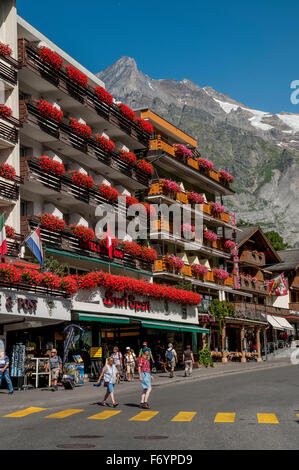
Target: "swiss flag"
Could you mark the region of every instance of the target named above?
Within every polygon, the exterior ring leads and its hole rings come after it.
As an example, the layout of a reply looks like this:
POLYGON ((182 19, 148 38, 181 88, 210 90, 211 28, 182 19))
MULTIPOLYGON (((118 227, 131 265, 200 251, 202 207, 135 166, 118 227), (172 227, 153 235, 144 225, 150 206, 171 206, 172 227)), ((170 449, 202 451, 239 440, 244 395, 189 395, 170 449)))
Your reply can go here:
POLYGON ((111 235, 110 226, 108 222, 107 227, 106 245, 107 248, 109 257, 112 258, 113 256, 112 238, 111 235))

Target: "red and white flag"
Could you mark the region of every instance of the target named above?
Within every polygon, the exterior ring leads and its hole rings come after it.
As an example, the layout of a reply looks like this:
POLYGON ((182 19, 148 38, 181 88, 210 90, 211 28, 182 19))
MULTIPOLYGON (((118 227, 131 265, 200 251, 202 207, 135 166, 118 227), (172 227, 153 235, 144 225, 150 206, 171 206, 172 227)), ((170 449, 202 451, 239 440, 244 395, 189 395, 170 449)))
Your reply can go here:
POLYGON ((277 277, 270 281, 268 285, 268 289, 269 295, 275 293, 276 296, 283 296, 288 294, 287 284, 283 272, 281 275, 277 277))
POLYGON ((106 245, 107 248, 109 257, 112 258, 113 256, 112 235, 111 237, 111 235, 110 226, 108 222, 107 227, 106 245))

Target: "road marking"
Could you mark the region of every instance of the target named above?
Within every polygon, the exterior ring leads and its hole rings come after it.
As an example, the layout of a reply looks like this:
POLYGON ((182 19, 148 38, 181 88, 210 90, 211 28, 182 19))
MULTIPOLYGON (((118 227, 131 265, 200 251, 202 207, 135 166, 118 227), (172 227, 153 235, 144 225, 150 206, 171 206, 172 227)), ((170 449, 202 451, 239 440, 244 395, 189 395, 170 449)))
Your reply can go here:
POLYGON ((82 409, 67 409, 50 415, 45 416, 45 418, 53 418, 62 419, 80 412, 85 411, 82 409))
POLYGON ((130 417, 130 421, 148 421, 153 418, 153 417, 159 413, 158 411, 143 411, 139 413, 131 418, 130 417))
POLYGON ((39 412, 45 410, 47 410, 47 408, 30 407, 23 410, 18 411, 4 416, 5 417, 14 417, 19 418, 24 417, 31 414, 39 412))
POLYGON ((275 414, 271 413, 258 413, 257 416, 258 422, 261 423, 275 423, 275 424, 279 423, 279 422, 275 414))
POLYGON ((214 421, 216 423, 234 423, 235 421, 235 417, 236 413, 217 413, 217 414, 214 421))
POLYGON ((198 412, 180 412, 170 421, 181 422, 188 422, 192 421, 192 420, 197 413, 198 412))
POLYGON ((120 410, 108 410, 101 412, 97 414, 93 415, 88 418, 89 419, 105 420, 120 413, 122 411, 120 410))

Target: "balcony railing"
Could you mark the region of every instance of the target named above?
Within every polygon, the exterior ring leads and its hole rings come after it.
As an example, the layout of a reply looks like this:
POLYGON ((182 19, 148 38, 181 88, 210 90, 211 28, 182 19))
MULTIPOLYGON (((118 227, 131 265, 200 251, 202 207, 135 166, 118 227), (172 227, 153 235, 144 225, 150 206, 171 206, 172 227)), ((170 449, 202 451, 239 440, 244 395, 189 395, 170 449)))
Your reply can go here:
POLYGON ((0 78, 1 78, 10 83, 13 85, 17 84, 17 71, 0 61, 0 78))
POLYGON ((185 263, 183 267, 179 269, 169 266, 166 256, 163 257, 155 261, 154 270, 155 273, 164 272, 175 275, 179 275, 188 277, 192 282, 192 279, 201 281, 206 282, 211 282, 219 285, 223 285, 233 287, 234 283, 233 276, 230 275, 230 277, 224 281, 217 279, 212 271, 208 271, 207 274, 203 275, 197 274, 193 274, 192 271, 191 265, 185 263))
MULTIPOLYGON (((0 139, 4 139, 4 141, 7 141, 11 143, 16 144, 18 141, 18 130, 14 127, 9 126, 6 124, 2 122, 0 122, 0 139)), ((3 140, 0 144, 0 149, 4 144, 3 140)))
MULTIPOLYGON (((112 262, 120 266, 152 272, 152 263, 139 259, 134 258, 130 255, 126 253, 119 247, 114 250, 112 259, 108 257, 108 252, 106 248, 101 246, 95 241, 88 243, 81 242, 73 233, 69 227, 66 227, 64 231, 58 233, 47 230, 41 226, 40 229, 42 241, 45 246, 59 250, 75 253, 79 255, 90 257, 90 261, 94 258, 99 259, 105 262, 112 262)), ((39 218, 36 216, 25 216, 21 218, 21 230, 24 237, 26 236, 39 225, 39 218)))
MULTIPOLYGON (((162 195, 166 196, 176 202, 184 204, 189 204, 188 199, 187 193, 183 191, 179 193, 167 192, 164 187, 162 180, 154 180, 148 193, 148 196, 155 196, 162 195)), ((199 205, 202 211, 214 219, 228 224, 230 223, 230 216, 229 212, 225 212, 218 214, 214 212, 210 203, 204 203, 199 205)))
POLYGON ((252 251, 248 250, 244 250, 241 254, 239 260, 240 258, 240 262, 252 264, 259 266, 263 266, 266 264, 265 259, 265 254, 263 253, 259 253, 252 251))
POLYGON ((33 44, 24 39, 19 39, 18 43, 19 53, 19 59, 20 63, 50 82, 55 86, 71 96, 82 104, 86 104, 91 109, 110 122, 114 124, 136 140, 140 142, 148 148, 150 135, 144 131, 135 123, 123 116, 117 105, 113 104, 110 106, 100 101, 94 92, 93 88, 89 86, 84 88, 70 80, 63 68, 56 71, 49 65, 40 59, 38 49, 35 44, 33 44))
POLYGON ((150 179, 148 176, 120 159, 119 155, 114 152, 107 152, 98 146, 96 142, 93 138, 87 139, 77 135, 69 125, 63 122, 59 123, 49 117, 45 117, 39 114, 37 107, 31 102, 26 103, 23 101, 20 102, 20 117, 23 123, 27 122, 39 127, 44 132, 59 140, 67 145, 72 147, 109 167, 116 173, 118 173, 118 178, 122 179, 122 175, 124 175, 131 180, 131 186, 135 186, 136 182, 143 186, 148 187, 150 179))
POLYGON ((56 289, 50 289, 46 287, 40 286, 34 286, 30 284, 23 283, 23 282, 15 284, 11 284, 0 280, 0 287, 7 289, 10 289, 17 292, 22 291, 29 292, 36 295, 44 295, 54 297, 60 297, 69 298, 71 295, 62 290, 56 289))
POLYGON ((265 305, 261 305, 252 303, 238 302, 233 302, 236 312, 237 318, 262 321, 267 323, 267 315, 288 315, 290 310, 281 308, 265 305))
POLYGON ((268 285, 263 281, 259 280, 256 282, 252 281, 254 280, 246 279, 240 277, 240 283, 241 289, 250 290, 261 293, 268 294, 268 285))
POLYGON ((9 182, 5 180, 1 179, 0 180, 0 198, 4 198, 6 200, 14 200, 14 201, 18 200, 19 196, 19 184, 23 181, 19 178, 14 181, 15 182, 9 182))
POLYGON ((299 312, 299 302, 293 302, 289 303, 289 309, 292 310, 299 312))

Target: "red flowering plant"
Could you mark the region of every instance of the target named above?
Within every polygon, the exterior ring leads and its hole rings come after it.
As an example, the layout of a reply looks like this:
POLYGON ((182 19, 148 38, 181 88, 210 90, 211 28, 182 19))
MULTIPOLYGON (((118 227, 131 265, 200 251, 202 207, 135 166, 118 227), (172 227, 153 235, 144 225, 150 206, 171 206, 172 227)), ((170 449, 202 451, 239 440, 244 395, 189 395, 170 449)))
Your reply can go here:
POLYGON ((201 264, 197 264, 193 263, 192 265, 191 263, 191 268, 193 276, 194 275, 200 275, 202 276, 207 274, 208 272, 208 268, 205 266, 201 264))
POLYGON ((203 204, 205 201, 204 197, 201 195, 193 191, 187 193, 188 201, 189 203, 193 205, 198 204, 203 204))
POLYGON ((118 191, 110 186, 103 183, 101 185, 97 187, 98 190, 101 195, 107 200, 111 202, 116 202, 118 198, 119 194, 118 191))
POLYGON ((81 240, 85 242, 88 242, 94 240, 95 236, 94 231, 90 228, 86 227, 82 225, 77 225, 72 224, 70 227, 74 235, 81 240))
POLYGON ((225 212, 225 207, 219 203, 211 201, 209 204, 212 212, 213 214, 218 216, 219 215, 224 212, 225 212))
POLYGON ((65 168, 63 164, 50 158, 46 156, 42 156, 39 158, 40 168, 40 169, 46 172, 47 173, 54 174, 55 176, 62 177, 65 172, 65 168))
POLYGON ((22 270, 18 268, 17 268, 13 265, 5 263, 1 263, 0 266, 0 280, 3 282, 11 284, 18 284, 22 279, 22 270))
POLYGON ((3 104, 1 104, 0 107, 0 117, 7 118, 11 116, 12 114, 12 109, 3 104))
POLYGON ((214 164, 210 161, 208 159, 202 158, 198 158, 197 162, 198 162, 200 170, 201 169, 206 169, 204 170, 212 171, 214 168, 214 164))
POLYGON ((236 247, 236 243, 232 240, 226 239, 228 240, 224 240, 223 243, 224 248, 230 250, 234 249, 236 247))
POLYGON ((154 129, 151 123, 150 123, 146 120, 142 118, 138 117, 136 118, 136 122, 141 129, 146 132, 153 135, 154 129))
POLYGON ((77 292, 78 288, 78 283, 75 277, 70 275, 69 276, 65 276, 61 278, 60 282, 61 288, 63 288, 68 294, 72 294, 77 292))
POLYGON ((185 264, 183 260, 179 257, 178 257, 173 254, 170 254, 166 256, 166 263, 171 267, 178 270, 179 269, 181 269, 184 265, 185 264))
POLYGON ((145 207, 147 214, 150 218, 150 216, 155 216, 156 214, 156 210, 154 206, 146 202, 141 202, 141 204, 145 207))
MULTIPOLYGON (((107 248, 107 233, 97 233, 98 242, 101 247, 107 248)), ((111 242, 113 250, 114 249, 118 247, 119 243, 119 242, 118 238, 114 237, 111 237, 111 242)))
POLYGON ((65 229, 66 225, 65 221, 56 216, 53 215, 48 213, 44 213, 46 214, 39 215, 41 225, 44 229, 55 232, 61 232, 65 229))
POLYGON ((134 166, 137 160, 137 159, 136 155, 132 152, 128 152, 124 150, 120 149, 119 152, 119 153, 121 160, 133 166, 134 166))
POLYGON ((169 193, 175 193, 173 194, 179 193, 183 192, 182 191, 181 187, 177 183, 172 180, 165 179, 161 179, 161 182, 165 191, 169 193))
POLYGON ((36 286, 40 285, 41 281, 41 279, 40 272, 34 269, 28 268, 26 268, 22 270, 22 280, 26 283, 32 285, 36 285, 36 286))
POLYGON ((122 247, 124 251, 130 255, 135 258, 141 256, 142 248, 138 243, 134 242, 125 241, 122 243, 122 247))
POLYGON ((135 117, 135 114, 133 110, 124 104, 122 103, 118 105, 118 106, 122 115, 131 121, 134 121, 135 117))
POLYGON ((50 103, 45 100, 41 99, 39 100, 35 100, 37 103, 37 107, 39 114, 45 117, 49 117, 53 119, 59 123, 62 121, 63 117, 63 111, 54 106, 50 103))
POLYGON ((221 170, 218 172, 222 179, 226 181, 228 183, 233 183, 234 181, 234 177, 231 175, 225 170, 221 170))
POLYGON ((113 152, 115 147, 115 143, 111 140, 108 139, 103 136, 98 135, 100 134, 95 134, 95 140, 98 146, 100 147, 107 152, 113 152))
POLYGON ((101 86, 98 86, 94 88, 95 93, 100 100, 110 106, 113 102, 113 96, 101 86))
POLYGON ((141 246, 141 258, 144 260, 152 263, 153 262, 157 259, 157 252, 154 248, 143 246, 141 246))
POLYGON ((0 55, 2 55, 4 57, 10 57, 12 53, 12 50, 8 45, 1 42, 0 43, 0 55))
POLYGON ((72 178, 72 182, 78 186, 83 187, 89 189, 93 186, 94 182, 93 178, 79 171, 71 171, 69 172, 72 178))
POLYGON ((6 237, 10 239, 14 239, 16 234, 16 230, 13 227, 6 225, 5 226, 6 237))
POLYGON ((103 287, 112 291, 130 293, 155 299, 163 299, 185 305, 198 305, 201 301, 201 296, 194 292, 174 288, 170 286, 162 284, 149 283, 142 280, 138 280, 124 276, 119 276, 99 271, 100 272, 94 273, 94 272, 81 276, 79 282, 79 287, 82 289, 93 289, 97 287, 103 287))
POLYGON ((40 273, 40 284, 52 290, 56 290, 60 288, 61 288, 61 277, 57 275, 50 272, 40 273))
POLYGON ((175 156, 180 157, 184 157, 193 158, 193 154, 191 150, 186 147, 185 145, 181 144, 175 144, 174 147, 175 152, 175 156))
POLYGON ((138 198, 137 200, 135 197, 126 195, 120 195, 125 197, 126 205, 127 207, 131 207, 130 206, 135 204, 139 204, 138 198))
POLYGON ((63 60, 60 55, 56 53, 49 48, 45 46, 43 46, 43 47, 39 49, 39 58, 44 62, 50 65, 54 70, 58 70, 62 67, 63 61, 63 60))
POLYGON ((203 235, 204 238, 208 241, 216 241, 218 238, 217 234, 214 232, 210 230, 204 230, 203 235))
POLYGON ((229 278, 229 273, 225 270, 218 268, 213 268, 213 273, 215 278, 221 280, 225 280, 229 278))
POLYGON ((66 71, 69 78, 80 86, 86 88, 88 84, 88 79, 86 75, 78 70, 76 67, 69 65, 68 65, 64 68, 66 68, 66 71))
POLYGON ((14 181, 16 177, 16 172, 14 168, 10 165, 6 163, 2 162, 0 166, 0 176, 11 181, 14 181))
POLYGON ((144 160, 138 160, 137 163, 137 168, 143 172, 150 177, 153 173, 154 172, 154 168, 152 164, 149 163, 144 160))
POLYGON ((70 119, 69 123, 72 130, 75 134, 86 139, 88 139, 91 137, 92 131, 90 127, 90 126, 87 125, 79 122, 78 120, 74 118, 70 118, 70 119))

